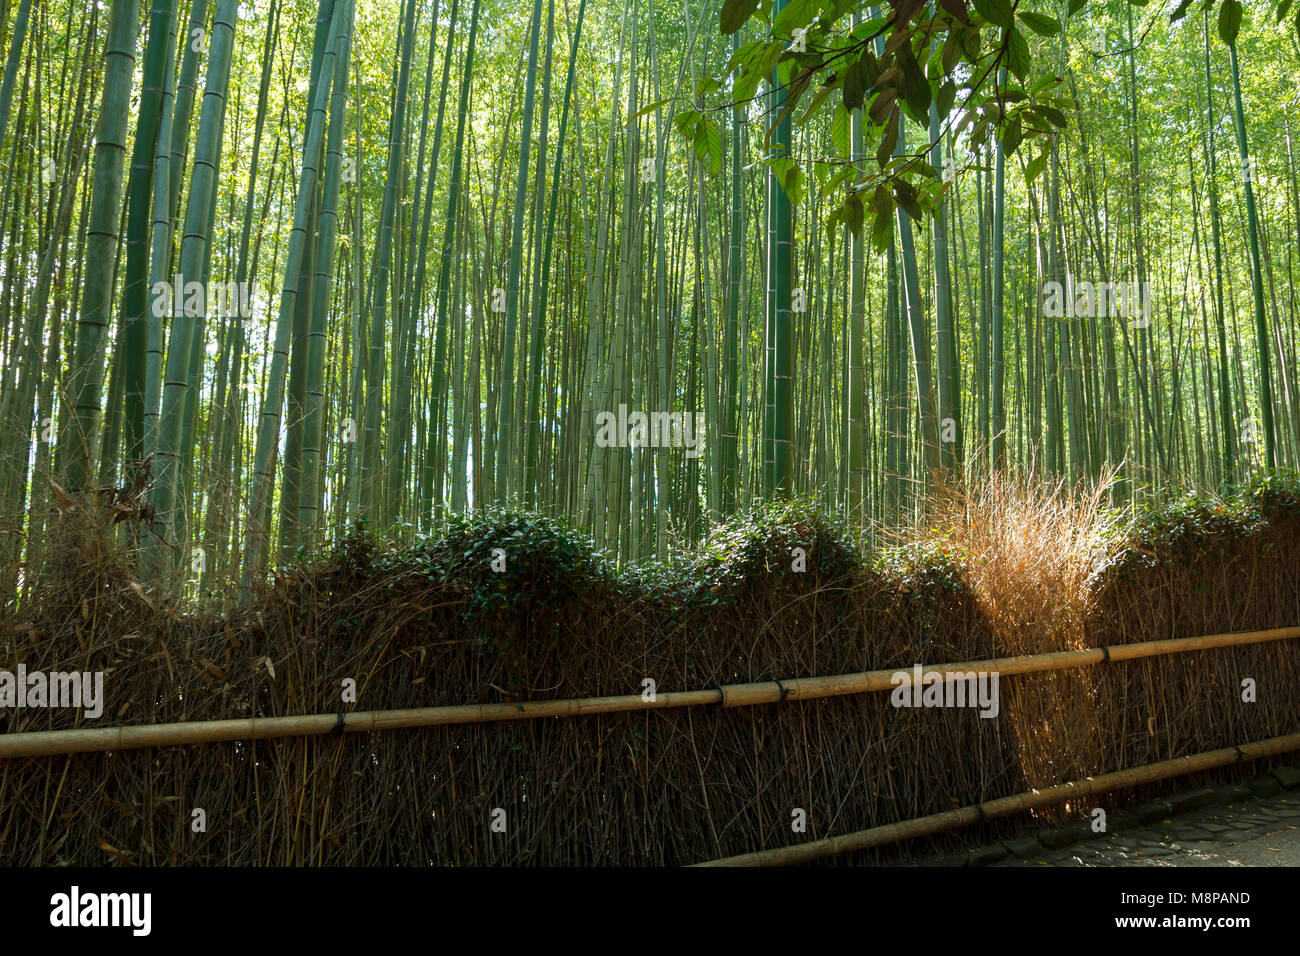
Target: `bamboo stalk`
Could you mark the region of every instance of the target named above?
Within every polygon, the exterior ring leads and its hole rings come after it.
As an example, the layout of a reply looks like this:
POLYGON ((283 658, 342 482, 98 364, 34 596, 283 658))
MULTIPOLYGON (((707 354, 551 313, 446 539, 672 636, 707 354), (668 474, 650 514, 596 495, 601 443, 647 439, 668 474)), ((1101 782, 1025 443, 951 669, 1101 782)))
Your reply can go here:
POLYGON ((799 863, 943 832, 978 822, 1111 791, 1276 755, 1300 748, 1300 732, 1247 744, 1204 752, 1086 778, 936 814, 794 846, 762 851, 709 861, 695 866, 775 866, 799 863))
MULTIPOLYGON (((0 735, 0 759, 297 736, 323 735, 336 731, 350 733, 417 727, 438 726, 713 705, 727 708, 884 691, 898 687, 897 675, 903 675, 902 687, 912 684, 917 671, 902 666, 885 670, 720 686, 715 688, 658 694, 649 702, 639 694, 558 700, 459 705, 332 714, 301 715, 15 733, 0 735)), ((920 667, 922 682, 926 675, 976 671, 995 672, 1003 676, 1088 666, 1107 660, 1124 661, 1176 653, 1300 638, 1300 626, 1267 630, 1198 636, 1107 647, 920 667)))

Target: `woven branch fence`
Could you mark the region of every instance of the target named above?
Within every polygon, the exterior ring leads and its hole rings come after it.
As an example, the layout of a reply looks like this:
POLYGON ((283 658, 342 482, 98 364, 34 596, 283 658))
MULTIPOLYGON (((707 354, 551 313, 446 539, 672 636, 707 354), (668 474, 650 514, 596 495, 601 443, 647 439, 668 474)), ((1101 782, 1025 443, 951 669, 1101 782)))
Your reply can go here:
MULTIPOLYGON (((1296 733, 1300 728, 1300 644, 1279 638, 1124 660, 1125 646, 1197 635, 1292 628, 1300 619, 1300 520, 1284 514, 1252 531, 1114 570, 1099 580, 1082 637, 1072 645, 1028 648, 1096 666, 1002 676, 1000 714, 988 720, 975 709, 899 709, 882 693, 844 693, 774 706, 674 707, 445 725, 419 732, 355 732, 0 759, 0 864, 351 865, 678 865, 780 849, 943 813, 1070 781, 1296 733), (1255 703, 1243 703, 1240 685, 1249 676, 1258 685, 1255 703), (807 832, 790 831, 795 807, 807 812, 807 832), (194 809, 204 810, 206 831, 193 832, 194 809)), ((656 681, 658 701, 691 691, 718 701, 723 686, 754 684, 769 696, 819 678, 910 669, 916 661, 985 661, 1023 654, 1000 638, 955 570, 934 567, 900 579, 874 572, 762 576, 739 586, 733 602, 689 609, 601 584, 524 615, 467 619, 465 598, 444 582, 355 569, 281 579, 254 610, 214 619, 163 610, 112 564, 96 565, 37 617, 0 622, 0 669, 105 671, 105 715, 92 724, 70 710, 0 710, 0 742, 30 740, 27 734, 307 715, 336 722, 342 682, 354 679, 364 712, 608 697, 639 701, 644 678, 656 681)), ((1086 808, 1064 795, 1039 813, 1082 816, 1086 808)), ((1089 808, 1143 795, 1137 785, 1091 801, 1089 808)), ((888 851, 865 849, 837 860, 870 863, 888 851)))

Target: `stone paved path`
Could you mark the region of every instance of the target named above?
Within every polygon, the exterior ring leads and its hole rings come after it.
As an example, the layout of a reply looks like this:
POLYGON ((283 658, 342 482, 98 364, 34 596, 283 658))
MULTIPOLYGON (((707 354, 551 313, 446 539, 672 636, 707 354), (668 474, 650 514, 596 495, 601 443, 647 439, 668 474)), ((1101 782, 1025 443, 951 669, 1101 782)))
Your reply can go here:
POLYGON ((1223 806, 1211 806, 1135 828, 1102 836, 1059 849, 1044 849, 1041 854, 1008 856, 989 865, 1008 866, 1300 866, 1300 793, 1285 792, 1260 800, 1251 800, 1223 806))
POLYGON ((1178 794, 1166 800, 1155 800, 1124 813, 1109 816, 1107 833, 1094 834, 1085 823, 1049 829, 1028 829, 1021 835, 971 850, 964 859, 924 859, 915 861, 917 865, 1060 866, 1091 867, 1132 866, 1300 866, 1300 789, 1281 790, 1271 779, 1253 781, 1250 788, 1235 785, 1178 794))

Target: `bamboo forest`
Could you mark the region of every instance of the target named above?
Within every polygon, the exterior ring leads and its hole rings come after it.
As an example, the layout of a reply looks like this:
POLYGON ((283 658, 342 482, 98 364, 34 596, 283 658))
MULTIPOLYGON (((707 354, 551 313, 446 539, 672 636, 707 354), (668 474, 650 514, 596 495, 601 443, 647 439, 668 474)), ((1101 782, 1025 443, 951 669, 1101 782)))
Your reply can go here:
POLYGON ((1300 461, 1297 274, 1300 268, 1300 8, 1286 1, 964 0, 620 0, 0 0, 0 429, 0 590, 19 604, 50 554, 59 517, 92 501, 148 589, 226 598, 362 526, 401 542, 436 533, 450 517, 501 505, 566 519, 624 566, 689 550, 754 501, 802 500, 870 540, 919 516, 928 490, 950 473, 1013 471, 1046 482, 1106 481, 1110 502, 1131 507, 1201 488, 1221 494, 1300 461))
MULTIPOLYGON (((953 927, 934 921, 934 899, 966 901, 972 933, 1038 918, 1075 933, 1152 910, 1147 887, 1228 927, 1289 899, 1236 867, 1300 866, 1300 0, 0 0, 0 869, 27 867, 4 891, 16 926, 165 925, 248 944, 247 912, 304 940, 356 927, 368 944, 403 917, 425 937, 443 911, 494 932, 609 914, 621 939, 638 900, 617 878, 572 894, 551 876, 488 894, 462 868, 830 865, 889 868, 841 911, 880 913, 901 946, 953 927), (1226 880, 1193 882, 1190 902, 1162 883, 1042 880, 1040 867, 1234 866, 1226 880), (542 885, 557 901, 531 922, 515 907, 542 885), (969 866, 1017 868, 1021 877, 973 878, 969 866), (357 881, 328 867, 389 867, 357 881)), ((710 922, 724 929, 791 906, 784 897, 710 922)), ((704 911, 697 892, 653 917, 704 911)))

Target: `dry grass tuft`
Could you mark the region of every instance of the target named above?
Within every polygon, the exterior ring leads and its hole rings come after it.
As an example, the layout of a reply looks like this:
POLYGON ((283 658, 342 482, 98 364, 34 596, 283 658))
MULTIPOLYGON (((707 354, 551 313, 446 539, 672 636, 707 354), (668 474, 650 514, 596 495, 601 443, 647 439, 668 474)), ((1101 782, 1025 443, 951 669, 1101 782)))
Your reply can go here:
MULTIPOLYGON (((1104 505, 1114 472, 1092 485, 1045 481, 1041 476, 996 474, 969 476, 964 481, 940 483, 926 504, 926 534, 936 537, 960 564, 994 638, 999 656, 1015 656, 1085 648, 1093 594, 1092 577, 1109 553, 1120 514, 1104 505)), ((1069 671, 1018 677, 1001 682, 1002 697, 1018 739, 1027 781, 1035 787, 1082 775, 1084 768, 1097 766, 1099 751, 1092 686, 1085 673, 1069 671)))

